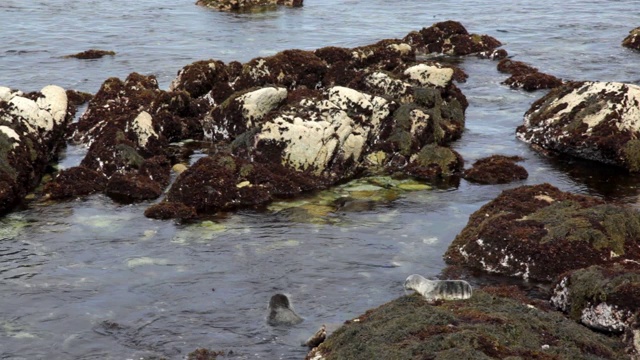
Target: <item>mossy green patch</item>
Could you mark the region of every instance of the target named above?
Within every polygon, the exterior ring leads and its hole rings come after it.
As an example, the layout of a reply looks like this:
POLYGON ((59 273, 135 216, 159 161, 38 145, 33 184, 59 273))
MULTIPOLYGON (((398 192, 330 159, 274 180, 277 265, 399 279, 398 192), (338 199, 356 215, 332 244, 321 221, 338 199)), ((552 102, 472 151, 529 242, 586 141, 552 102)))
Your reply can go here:
POLYGON ((640 214, 634 211, 606 204, 583 208, 576 202, 568 200, 556 202, 535 212, 527 217, 528 220, 535 220, 543 223, 548 233, 541 239, 541 243, 553 241, 581 241, 588 242, 597 250, 609 249, 617 255, 623 255, 625 251, 625 242, 628 237, 634 239, 640 237, 640 214))
POLYGON ((628 167, 630 171, 635 172, 640 171, 640 140, 636 139, 632 139, 625 144, 623 148, 623 152, 624 160, 628 167))
POLYGON ((556 312, 549 312, 523 304, 516 300, 502 297, 478 289, 470 300, 442 302, 432 305, 416 294, 400 298, 369 311, 334 332, 317 350, 328 360, 335 359, 456 359, 618 359, 624 357, 623 346, 617 340, 593 332, 556 312))
POLYGON ((420 151, 412 160, 417 165, 423 167, 427 167, 433 164, 435 164, 439 166, 444 176, 451 175, 451 170, 458 161, 458 160, 454 152, 450 149, 446 147, 442 147, 434 144, 424 146, 420 151))

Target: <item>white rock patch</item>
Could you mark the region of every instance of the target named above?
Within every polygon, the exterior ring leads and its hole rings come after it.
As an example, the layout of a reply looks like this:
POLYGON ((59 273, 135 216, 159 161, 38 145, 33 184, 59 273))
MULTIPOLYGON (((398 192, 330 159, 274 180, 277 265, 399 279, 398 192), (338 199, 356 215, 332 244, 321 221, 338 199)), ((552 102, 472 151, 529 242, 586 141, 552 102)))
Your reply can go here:
POLYGON ((243 104, 243 115, 247 122, 247 127, 251 127, 253 121, 261 118, 270 111, 277 107, 287 96, 287 91, 285 88, 265 87, 243 95, 235 99, 243 104))
POLYGON ((409 68, 404 71, 404 75, 408 76, 410 80, 417 82, 420 86, 429 86, 444 87, 451 83, 454 74, 454 70, 450 68, 440 68, 436 66, 432 66, 425 64, 419 64, 409 68))
POLYGON ((7 126, 3 125, 1 126, 0 127, 0 132, 4 133, 6 136, 10 138, 15 140, 15 143, 11 146, 14 148, 18 146, 17 142, 20 142, 20 138, 18 134, 12 129, 7 126))
POLYGON ((141 147, 145 147, 152 136, 157 138, 158 136, 153 127, 152 118, 150 114, 143 110, 132 122, 132 130, 136 133, 141 147))

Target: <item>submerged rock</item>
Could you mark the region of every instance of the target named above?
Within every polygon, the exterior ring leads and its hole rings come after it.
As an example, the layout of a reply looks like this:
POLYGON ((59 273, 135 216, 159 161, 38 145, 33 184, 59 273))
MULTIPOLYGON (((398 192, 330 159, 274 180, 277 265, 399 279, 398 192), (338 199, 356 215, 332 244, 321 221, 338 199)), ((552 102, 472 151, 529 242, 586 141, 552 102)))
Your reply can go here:
POLYGON ((510 292, 513 297, 513 289, 487 288, 475 292, 471 299, 458 301, 443 301, 432 304, 419 295, 405 296, 368 311, 359 317, 348 322, 328 337, 323 343, 308 354, 306 359, 423 359, 506 359, 511 358, 542 359, 620 359, 624 357, 623 345, 617 340, 591 331, 562 316, 561 314, 504 297, 504 293, 510 292))
POLYGON ((105 56, 114 56, 117 54, 113 51, 110 51, 94 49, 90 49, 82 52, 70 55, 65 56, 65 58, 88 59, 97 59, 101 58, 105 56))
POLYGON ((444 256, 448 264, 459 265, 478 270, 540 281, 551 281, 564 272, 594 265, 605 265, 627 260, 640 261, 640 214, 635 211, 606 203, 596 198, 563 192, 548 184, 524 186, 506 191, 471 215, 467 225, 451 244, 444 256))
POLYGON ((640 90, 640 86, 611 82, 570 82, 562 86, 554 89, 533 104, 524 117, 524 124, 517 128, 516 134, 519 139, 539 148, 623 167, 634 172, 640 171, 640 90))
POLYGON ((630 31, 628 36, 623 40, 622 45, 623 46, 633 49, 638 50, 640 50, 640 27, 639 27, 630 31))
POLYGON ((464 171, 464 177, 466 180, 482 184, 503 184, 528 178, 528 172, 521 166, 515 163, 525 159, 515 156, 494 155, 476 161, 470 169, 464 171))
POLYGON ((65 90, 57 86, 50 85, 37 92, 27 94, 4 87, 0 87, 0 213, 6 213, 21 202, 26 195, 37 186, 46 169, 48 163, 56 157, 58 152, 64 144, 64 135, 66 128, 73 116, 73 106, 69 104, 65 90))
POLYGON ((303 5, 303 0, 198 0, 195 4, 208 7, 223 11, 249 11, 256 8, 261 8, 271 6, 282 5, 294 7, 298 7, 303 5))

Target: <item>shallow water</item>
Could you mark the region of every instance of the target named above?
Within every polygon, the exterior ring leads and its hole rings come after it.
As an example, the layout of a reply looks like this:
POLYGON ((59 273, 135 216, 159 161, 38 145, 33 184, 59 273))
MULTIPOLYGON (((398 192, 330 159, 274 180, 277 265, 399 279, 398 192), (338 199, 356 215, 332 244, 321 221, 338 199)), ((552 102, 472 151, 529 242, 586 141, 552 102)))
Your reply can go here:
MULTIPOLYGON (((548 159, 537 154, 515 139, 514 133, 529 105, 543 94, 511 90, 499 83, 507 77, 495 71, 496 62, 467 58, 460 65, 471 77, 460 86, 470 102, 464 137, 453 145, 469 163, 491 154, 521 155, 530 176, 527 181, 501 186, 480 186, 461 181, 457 188, 402 193, 398 199, 357 209, 336 209, 326 215, 326 207, 309 208, 324 216, 314 217, 297 209, 226 214, 209 221, 187 225, 149 220, 142 215, 148 203, 120 206, 101 196, 55 204, 33 204, 0 220, 0 359, 121 359, 160 356, 178 360, 199 346, 234 353, 229 358, 302 359, 306 351, 298 345, 323 323, 339 323, 403 294, 402 282, 412 272, 434 278, 444 266, 442 255, 471 213, 509 187, 547 182, 566 190, 593 195, 636 206, 638 178, 612 168, 569 159, 548 159), (268 298, 276 292, 288 293, 305 322, 290 329, 269 328, 264 320, 268 298)), ((443 20, 460 20, 471 32, 486 33, 501 40, 511 55, 544 71, 571 80, 612 80, 640 84, 640 55, 619 45, 640 17, 637 1, 491 1, 367 1, 307 0, 303 8, 255 14, 225 14, 194 6, 194 0, 86 1, 57 0, 41 1, 3 0, 0 5, 0 85, 31 92, 51 83, 94 93, 108 76, 124 77, 131 72, 156 75, 164 89, 182 66, 200 59, 245 60, 290 48, 313 49, 329 45, 356 46, 396 37, 443 20), (85 61, 62 57, 92 48, 117 51, 117 56, 85 61)), ((82 157, 82 148, 68 148, 61 161, 62 168, 76 165, 82 157)))

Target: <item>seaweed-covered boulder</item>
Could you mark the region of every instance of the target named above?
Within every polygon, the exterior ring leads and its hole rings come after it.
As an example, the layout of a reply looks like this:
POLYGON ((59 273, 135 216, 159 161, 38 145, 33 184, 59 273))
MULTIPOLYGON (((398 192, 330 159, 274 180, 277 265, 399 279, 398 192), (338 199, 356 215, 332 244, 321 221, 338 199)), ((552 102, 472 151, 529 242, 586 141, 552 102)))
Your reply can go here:
POLYGON ((242 208, 259 207, 267 204, 275 198, 287 198, 309 190, 320 189, 326 186, 321 178, 293 170, 276 163, 263 164, 243 159, 232 155, 219 154, 214 156, 201 158, 188 169, 179 175, 167 194, 166 201, 174 203, 181 203, 193 208, 199 213, 213 213, 220 211, 242 208))
POLYGON ((624 347, 618 340, 591 331, 553 311, 506 297, 505 293, 512 295, 518 289, 508 288, 486 288, 474 292, 470 299, 457 301, 442 301, 431 304, 418 294, 402 297, 371 310, 347 323, 333 333, 320 345, 307 355, 307 360, 356 359, 562 359, 620 359, 625 356, 624 347))
POLYGON ((640 265, 635 262, 625 262, 606 267, 595 266, 570 272, 561 276, 554 286, 551 302, 553 306, 566 313, 573 319, 595 330, 621 334, 628 346, 628 352, 636 355, 640 354, 640 265))
POLYGON ((629 48, 637 50, 640 50, 640 27, 639 27, 630 31, 628 36, 623 40, 622 45, 629 48))
POLYGON ((508 85, 512 88, 521 88, 527 91, 532 91, 540 89, 549 89, 557 87, 563 84, 563 81, 557 77, 539 72, 537 68, 531 66, 526 63, 505 58, 499 62, 497 67, 500 72, 511 74, 511 76, 502 83, 508 85))
POLYGON ((198 0, 195 4, 223 11, 250 11, 257 8, 272 7, 278 5, 282 5, 294 7, 298 7, 303 5, 303 0, 198 0))
POLYGON ((515 156, 494 155, 489 157, 477 160, 470 169, 464 170, 464 178, 469 181, 484 184, 503 184, 528 178, 528 172, 521 166, 515 163, 525 159, 515 156))
POLYGON ((45 185, 43 192, 52 199, 62 199, 89 195, 94 193, 101 192, 106 188, 108 180, 104 174, 81 166, 78 166, 60 171, 53 180, 45 185))
POLYGON ((453 241, 445 254, 445 261, 452 265, 461 265, 472 269, 542 281, 552 281, 564 272, 594 265, 605 265, 627 260, 640 261, 640 214, 635 211, 606 203, 596 198, 563 192, 548 184, 532 186, 524 186, 506 191, 471 215, 468 224, 453 241))
POLYGON ((65 90, 57 86, 50 85, 37 92, 27 94, 4 87, 0 87, 0 213, 7 212, 20 203, 26 194, 37 186, 46 169, 47 164, 56 157, 57 153, 64 144, 64 135, 68 124, 72 118, 73 107, 69 104, 65 90))
POLYGON ((640 87, 635 85, 611 82, 571 82, 554 89, 533 104, 524 117, 524 124, 518 127, 516 134, 519 139, 539 148, 614 165, 621 166, 635 172, 640 170, 640 87))
POLYGON ((627 328, 640 325, 640 264, 633 262, 622 262, 609 267, 593 266, 563 274, 555 284, 551 298, 551 304, 560 310, 568 314, 571 318, 597 330, 611 332, 622 332, 627 328))
POLYGON ((410 157, 410 161, 404 172, 416 178, 421 179, 432 180, 440 178, 446 178, 451 176, 460 174, 464 166, 464 161, 461 155, 455 151, 447 147, 440 146, 436 144, 430 144, 425 146, 418 152, 410 157))
POLYGON ((474 54, 493 50, 502 45, 498 40, 488 35, 469 34, 461 23, 453 21, 444 21, 433 25, 416 32, 409 33, 403 40, 421 52, 432 53, 439 53, 458 56, 474 54))
POLYGON ((144 215, 149 218, 162 220, 173 219, 180 219, 185 220, 192 219, 197 217, 197 213, 195 208, 191 206, 186 205, 182 203, 171 202, 167 201, 163 201, 153 205, 146 209, 144 215))
POLYGON ((85 60, 99 59, 105 56, 114 56, 117 54, 113 51, 102 50, 96 49, 92 49, 81 52, 65 56, 65 58, 73 58, 85 60))

